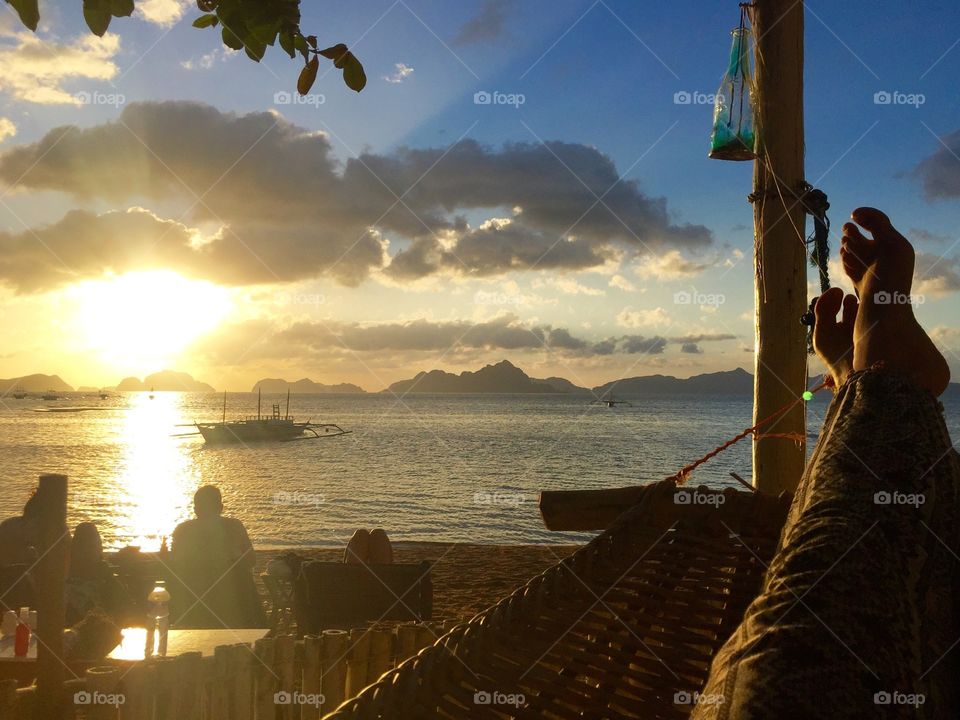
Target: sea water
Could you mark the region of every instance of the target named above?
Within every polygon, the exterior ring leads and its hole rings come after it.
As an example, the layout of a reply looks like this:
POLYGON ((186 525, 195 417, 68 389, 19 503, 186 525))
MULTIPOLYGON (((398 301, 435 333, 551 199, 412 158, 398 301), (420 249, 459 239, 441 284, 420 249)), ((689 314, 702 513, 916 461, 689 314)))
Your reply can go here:
MULTIPOLYGON (((269 444, 210 447, 179 424, 220 420, 223 395, 157 392, 120 394, 105 400, 77 395, 49 404, 35 398, 0 403, 0 517, 18 514, 41 472, 60 472, 70 476, 69 524, 90 520, 98 524, 107 548, 131 545, 154 551, 178 523, 192 516, 192 492, 209 482, 222 488, 226 513, 242 519, 256 547, 343 545, 357 527, 383 527, 396 540, 451 541, 500 544, 580 541, 589 535, 546 531, 536 508, 539 491, 614 487, 646 483, 666 477, 751 424, 751 399, 744 396, 662 396, 625 398, 634 404, 612 408, 590 404, 590 397, 562 395, 451 395, 413 394, 400 398, 385 394, 295 395, 290 413, 297 419, 336 423, 353 433, 337 438, 269 444), (71 413, 35 411, 60 406, 84 406, 92 409, 71 413)), ((750 442, 746 439, 695 471, 692 483, 736 487, 731 472, 750 478, 750 442)), ((237 392, 228 396, 227 419, 256 413, 256 395, 237 392)), ((829 400, 825 391, 808 404, 808 435, 811 448, 829 400)), ((946 405, 952 437, 960 441, 960 406, 946 405)), ((285 401, 279 396, 263 396, 263 409, 285 401)))

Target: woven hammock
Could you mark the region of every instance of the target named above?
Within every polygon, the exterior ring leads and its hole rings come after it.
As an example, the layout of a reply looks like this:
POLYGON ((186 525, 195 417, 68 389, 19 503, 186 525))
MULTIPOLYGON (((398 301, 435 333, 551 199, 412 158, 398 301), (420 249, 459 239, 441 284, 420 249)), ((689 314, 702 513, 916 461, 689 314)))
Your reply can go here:
POLYGON ((554 718, 560 720, 592 718, 686 718, 705 682, 712 657, 740 622, 748 604, 758 594, 765 569, 773 556, 789 505, 789 496, 774 497, 746 491, 678 488, 671 478, 643 488, 639 501, 590 543, 466 623, 461 624, 326 716, 330 719, 487 718, 554 718))

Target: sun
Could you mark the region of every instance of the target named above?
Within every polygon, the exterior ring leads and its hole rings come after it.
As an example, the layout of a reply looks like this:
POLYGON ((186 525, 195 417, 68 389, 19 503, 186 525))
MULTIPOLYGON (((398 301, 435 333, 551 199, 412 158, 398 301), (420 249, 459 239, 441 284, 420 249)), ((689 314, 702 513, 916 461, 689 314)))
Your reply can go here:
POLYGON ((165 368, 194 340, 215 327, 233 308, 230 290, 207 282, 186 278, 173 271, 154 270, 128 273, 104 280, 86 281, 73 286, 68 294, 75 311, 74 321, 81 345, 86 352, 96 354, 102 363, 147 373, 165 368))

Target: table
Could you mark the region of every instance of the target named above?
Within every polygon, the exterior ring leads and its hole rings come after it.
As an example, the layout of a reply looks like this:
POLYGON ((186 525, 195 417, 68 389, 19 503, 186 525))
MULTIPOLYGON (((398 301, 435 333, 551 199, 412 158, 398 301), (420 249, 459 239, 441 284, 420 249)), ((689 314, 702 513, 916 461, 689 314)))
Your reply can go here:
MULTIPOLYGON (((216 646, 242 643, 251 645, 268 634, 269 628, 254 628, 252 629, 170 629, 168 635, 167 657, 171 657, 188 652, 199 652, 206 657, 213 657, 216 646)), ((129 627, 121 630, 123 641, 107 656, 106 660, 127 661, 143 660, 145 656, 146 628, 129 627)), ((31 635, 27 657, 18 658, 14 654, 14 636, 0 638, 0 660, 3 664, 12 663, 26 663, 32 665, 37 656, 37 644, 35 635, 31 635)))
MULTIPOLYGON (((270 630, 266 628, 244 629, 170 629, 168 633, 167 658, 188 652, 199 652, 205 657, 212 657, 217 646, 242 643, 251 645, 257 640, 266 636, 270 630)), ((121 630, 123 638, 120 644, 107 656, 107 660, 130 662, 145 659, 146 628, 129 627, 121 630)))
POLYGON ((16 657, 14 649, 15 643, 14 636, 11 635, 0 638, 0 660, 7 660, 15 662, 23 662, 36 659, 37 651, 36 635, 31 634, 27 657, 20 658, 16 657))

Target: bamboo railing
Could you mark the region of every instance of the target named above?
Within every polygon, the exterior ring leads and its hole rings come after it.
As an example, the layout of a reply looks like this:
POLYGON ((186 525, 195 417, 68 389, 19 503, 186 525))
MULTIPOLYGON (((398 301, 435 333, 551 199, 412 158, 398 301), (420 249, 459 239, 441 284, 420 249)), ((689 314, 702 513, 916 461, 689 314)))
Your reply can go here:
MULTIPOLYGON (((330 630, 298 640, 291 635, 260 639, 253 646, 242 644, 218 646, 211 658, 194 651, 165 659, 157 657, 135 663, 120 662, 87 669, 85 678, 63 681, 60 706, 62 720, 317 720, 427 646, 455 624, 454 620, 421 623, 377 624, 350 630, 330 630)), ((40 697, 35 686, 17 689, 15 680, 0 682, 0 720, 56 720, 56 716, 40 713, 40 697)))

